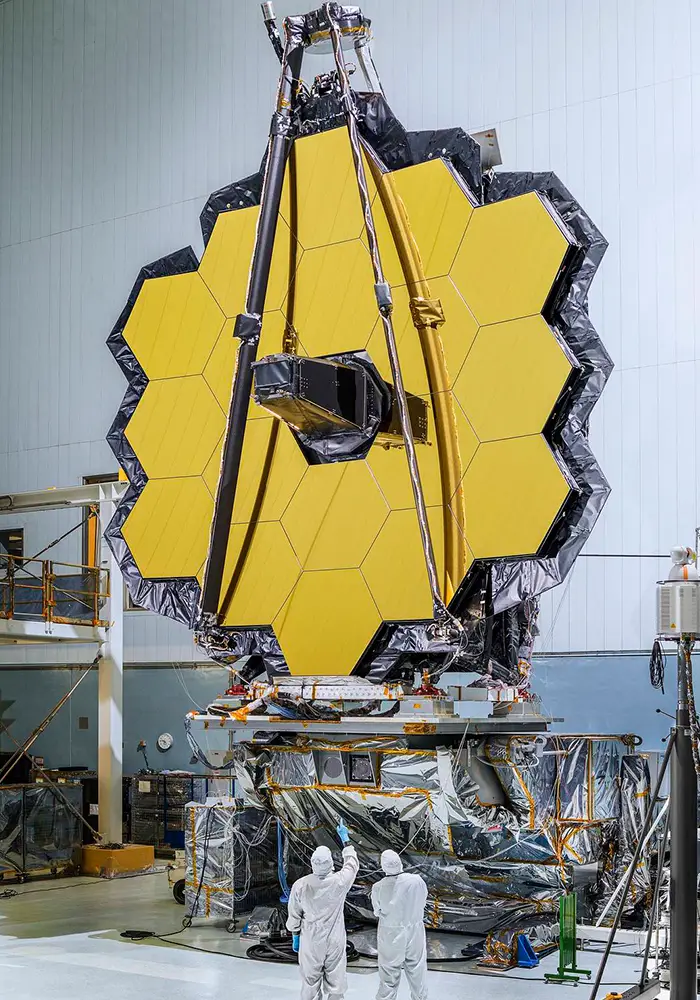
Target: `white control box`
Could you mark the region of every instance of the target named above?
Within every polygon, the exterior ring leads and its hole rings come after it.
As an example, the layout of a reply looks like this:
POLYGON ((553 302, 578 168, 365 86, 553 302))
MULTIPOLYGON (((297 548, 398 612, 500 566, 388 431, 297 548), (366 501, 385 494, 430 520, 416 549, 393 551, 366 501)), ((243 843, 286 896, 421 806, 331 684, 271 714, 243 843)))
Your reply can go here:
POLYGON ((700 582, 689 580, 678 581, 672 580, 661 582, 657 585, 657 621, 656 630, 658 636, 678 639, 681 635, 700 634, 700 582))

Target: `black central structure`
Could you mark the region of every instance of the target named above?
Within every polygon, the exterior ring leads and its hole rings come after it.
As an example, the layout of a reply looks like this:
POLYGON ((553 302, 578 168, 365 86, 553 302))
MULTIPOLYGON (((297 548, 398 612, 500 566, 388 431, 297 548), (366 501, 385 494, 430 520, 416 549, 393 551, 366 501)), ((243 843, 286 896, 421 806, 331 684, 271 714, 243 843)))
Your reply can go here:
MULTIPOLYGON (((364 458, 377 438, 401 438, 401 430, 393 388, 383 381, 364 352, 321 358, 310 358, 289 354, 272 355, 254 363, 254 401, 288 424, 310 464, 321 464, 364 458)), ((414 441, 426 443, 428 432, 428 404, 421 397, 409 396, 409 408, 414 441)))

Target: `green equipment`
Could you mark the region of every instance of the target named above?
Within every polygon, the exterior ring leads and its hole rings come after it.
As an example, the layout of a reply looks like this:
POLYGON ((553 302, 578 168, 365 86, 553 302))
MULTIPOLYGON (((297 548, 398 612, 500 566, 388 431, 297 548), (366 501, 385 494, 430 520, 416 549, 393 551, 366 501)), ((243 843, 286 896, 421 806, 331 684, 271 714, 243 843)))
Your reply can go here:
POLYGON ((557 973, 545 974, 546 980, 553 982, 577 982, 582 975, 590 978, 592 972, 577 967, 576 961, 577 951, 577 894, 573 892, 564 895, 560 900, 559 964, 557 973))

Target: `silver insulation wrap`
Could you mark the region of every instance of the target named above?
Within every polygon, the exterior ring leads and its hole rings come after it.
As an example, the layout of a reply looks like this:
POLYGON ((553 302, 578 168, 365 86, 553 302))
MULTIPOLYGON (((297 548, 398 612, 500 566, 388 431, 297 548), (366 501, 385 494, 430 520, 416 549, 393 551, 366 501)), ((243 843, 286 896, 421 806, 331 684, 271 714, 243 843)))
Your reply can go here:
POLYGON ((295 871, 307 872, 313 848, 323 844, 339 855, 335 827, 342 816, 360 857, 360 876, 347 901, 352 915, 372 922, 371 887, 381 875, 379 857, 389 847, 401 853, 406 870, 421 873, 430 888, 425 923, 435 929, 482 933, 534 922, 557 920, 559 896, 569 887, 595 882, 580 908, 584 914, 610 891, 603 878, 591 879, 590 871, 602 873, 612 844, 615 859, 634 834, 634 823, 623 806, 623 794, 633 805, 632 793, 623 792, 628 759, 637 761, 621 738, 543 736, 491 737, 467 739, 463 748, 414 749, 406 741, 381 739, 340 742, 304 738, 266 747, 242 745, 237 750, 236 777, 248 804, 281 821, 295 871))
POLYGON ((277 828, 271 815, 248 807, 240 800, 229 799, 204 803, 190 803, 186 808, 185 840, 186 856, 185 894, 186 912, 189 917, 202 917, 233 921, 237 912, 248 911, 257 905, 279 901, 277 874, 277 828))

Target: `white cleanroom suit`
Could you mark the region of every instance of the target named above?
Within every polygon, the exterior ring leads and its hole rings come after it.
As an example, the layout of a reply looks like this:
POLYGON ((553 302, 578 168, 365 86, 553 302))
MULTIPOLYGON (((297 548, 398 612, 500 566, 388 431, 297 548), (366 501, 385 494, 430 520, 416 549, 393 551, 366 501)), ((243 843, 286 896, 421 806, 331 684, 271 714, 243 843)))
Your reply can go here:
POLYGON ((287 927, 294 935, 300 935, 299 964, 302 981, 301 1000, 322 1000, 324 989, 329 1000, 342 1000, 347 990, 346 961, 346 935, 344 919, 345 899, 358 874, 359 864, 354 846, 346 846, 343 850, 344 866, 338 872, 334 871, 332 856, 328 847, 318 847, 311 858, 312 874, 299 879, 293 884, 289 898, 287 927))
POLYGON ((423 919, 428 894, 426 885, 421 876, 403 872, 403 866, 400 856, 392 851, 385 851, 382 855, 381 864, 386 876, 374 885, 372 891, 372 901, 374 912, 378 919, 377 945, 378 949, 378 965, 380 984, 376 1000, 396 1000, 403 969, 409 984, 411 1000, 424 1000, 428 997, 427 984, 427 968, 426 935, 423 919))

